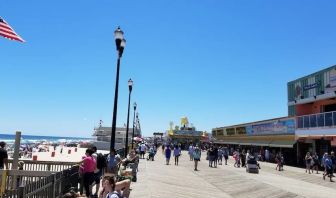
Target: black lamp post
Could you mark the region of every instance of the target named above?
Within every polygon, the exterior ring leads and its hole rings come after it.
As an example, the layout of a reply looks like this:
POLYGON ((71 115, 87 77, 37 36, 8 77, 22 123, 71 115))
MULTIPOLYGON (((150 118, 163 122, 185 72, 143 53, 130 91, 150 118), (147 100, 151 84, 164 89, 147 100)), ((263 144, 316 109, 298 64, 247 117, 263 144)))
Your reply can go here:
POLYGON ((134 130, 135 126, 135 116, 137 105, 136 101, 135 103, 134 101, 133 108, 134 106, 134 111, 133 124, 132 139, 132 147, 131 147, 133 150, 134 146, 134 132, 135 128, 134 130))
POLYGON ((112 127, 111 137, 110 148, 110 152, 113 150, 111 149, 115 149, 115 142, 116 126, 117 112, 118 94, 119 76, 120 64, 120 60, 122 56, 124 48, 125 48, 126 40, 124 39, 123 32, 120 28, 119 26, 115 31, 114 34, 116 44, 116 48, 118 53, 117 65, 116 82, 115 89, 114 106, 113 110, 112 127))
POLYGON ((128 140, 129 124, 129 120, 130 106, 131 94, 132 90, 133 82, 130 78, 128 82, 129 90, 129 94, 128 107, 127 122, 126 133, 125 148, 125 158, 127 157, 128 151, 128 140))

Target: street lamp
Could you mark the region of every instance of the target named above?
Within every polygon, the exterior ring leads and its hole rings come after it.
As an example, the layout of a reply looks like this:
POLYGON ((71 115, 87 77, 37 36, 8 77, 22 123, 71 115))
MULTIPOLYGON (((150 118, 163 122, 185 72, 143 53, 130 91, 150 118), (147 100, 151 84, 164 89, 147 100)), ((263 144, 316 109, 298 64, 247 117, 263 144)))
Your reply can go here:
POLYGON ((116 126, 117 112, 118 94, 119 76, 120 64, 120 60, 121 58, 125 47, 126 41, 124 38, 123 34, 124 34, 122 30, 121 30, 119 26, 115 31, 114 34, 117 52, 118 52, 117 65, 116 81, 115 88, 114 106, 113 110, 112 127, 111 137, 110 148, 110 154, 112 151, 112 149, 115 149, 115 142, 116 126))
POLYGON ((125 148, 125 158, 127 157, 128 151, 128 139, 129 125, 129 121, 130 105, 131 94, 132 90, 133 82, 131 79, 129 79, 128 84, 129 88, 129 92, 128 107, 127 122, 126 133, 125 148))
POLYGON ((137 105, 136 101, 135 103, 134 101, 133 108, 134 106, 134 111, 133 124, 132 139, 132 147, 131 147, 133 150, 134 146, 134 135, 135 121, 135 116, 137 105))

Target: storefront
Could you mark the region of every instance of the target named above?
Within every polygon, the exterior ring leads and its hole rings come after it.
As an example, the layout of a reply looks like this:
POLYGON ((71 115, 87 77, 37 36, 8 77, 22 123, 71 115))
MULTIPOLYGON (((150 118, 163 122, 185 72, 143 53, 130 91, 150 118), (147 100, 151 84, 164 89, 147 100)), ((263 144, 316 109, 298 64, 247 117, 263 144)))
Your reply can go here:
POLYGON ((294 118, 283 117, 274 119, 255 122, 213 129, 213 136, 216 140, 213 143, 221 145, 226 145, 234 150, 240 148, 238 149, 252 150, 253 152, 262 153, 266 149, 270 150, 272 160, 278 152, 282 152, 286 160, 287 164, 295 164, 296 149, 295 130, 295 122, 294 118))
POLYGON ((173 130, 167 134, 170 141, 171 142, 176 145, 179 144, 180 144, 182 149, 187 149, 190 144, 202 144, 200 143, 207 140, 207 136, 204 132, 200 131, 190 130, 173 130))
POLYGON ((336 69, 336 65, 328 68, 290 82, 288 84, 288 112, 290 116, 296 116, 296 137, 298 141, 298 153, 299 163, 303 163, 303 158, 307 152, 316 152, 320 157, 325 153, 335 149, 336 143, 336 69))

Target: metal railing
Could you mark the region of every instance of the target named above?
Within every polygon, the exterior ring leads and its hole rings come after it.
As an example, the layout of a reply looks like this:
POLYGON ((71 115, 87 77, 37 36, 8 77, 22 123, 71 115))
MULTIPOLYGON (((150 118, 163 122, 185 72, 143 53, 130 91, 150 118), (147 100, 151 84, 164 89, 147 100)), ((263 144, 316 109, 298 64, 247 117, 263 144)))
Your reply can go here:
POLYGON ((334 112, 329 112, 314 114, 312 114, 301 116, 296 117, 296 128, 299 129, 312 128, 331 127, 336 127, 336 111, 332 111, 334 112))

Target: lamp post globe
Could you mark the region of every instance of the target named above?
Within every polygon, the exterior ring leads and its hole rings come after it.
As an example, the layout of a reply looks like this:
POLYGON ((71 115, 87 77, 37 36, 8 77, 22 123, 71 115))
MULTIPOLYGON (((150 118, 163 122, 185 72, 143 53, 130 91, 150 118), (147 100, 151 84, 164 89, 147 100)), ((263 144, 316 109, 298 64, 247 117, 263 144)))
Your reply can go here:
POLYGON ((112 121, 111 137, 110 148, 110 152, 112 155, 112 151, 115 150, 115 140, 116 128, 117 110, 118 96, 119 80, 120 62, 124 49, 126 45, 126 41, 124 37, 124 32, 118 27, 114 32, 114 34, 118 58, 117 59, 117 66, 116 79, 115 90, 114 103, 112 121))
POLYGON ((132 79, 129 79, 128 84, 130 93, 132 91, 133 83, 132 79))
POLYGON ((127 122, 126 132, 125 147, 125 154, 124 152, 125 156, 124 156, 126 159, 128 152, 128 141, 129 125, 129 120, 130 106, 131 94, 133 85, 133 81, 130 79, 129 78, 128 84, 129 88, 129 92, 128 107, 127 122))

